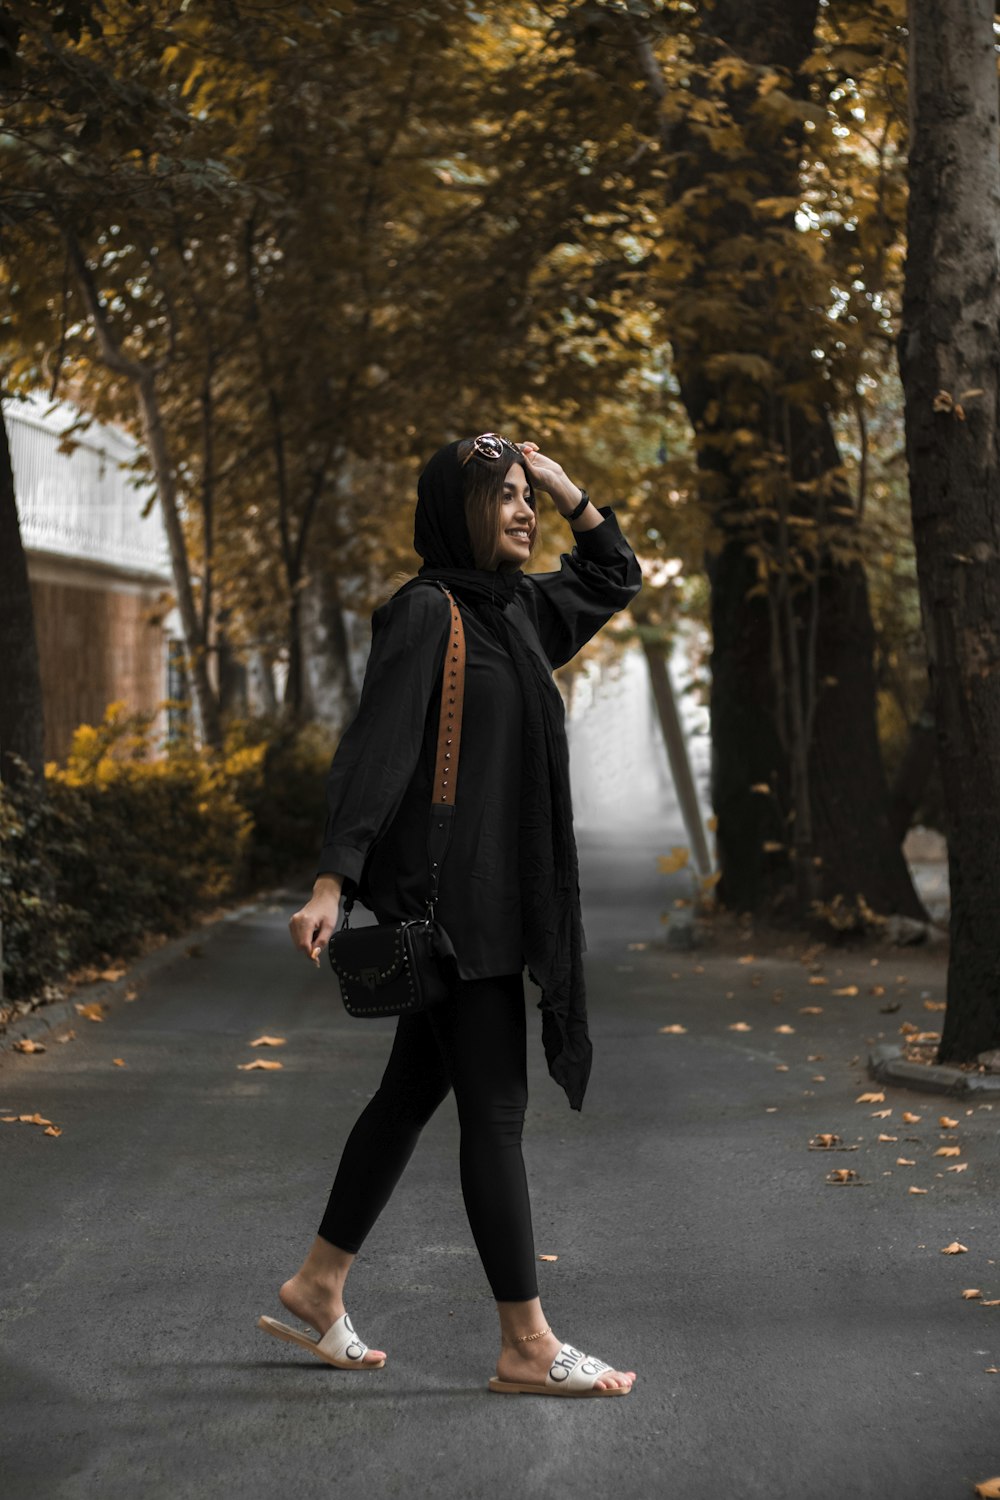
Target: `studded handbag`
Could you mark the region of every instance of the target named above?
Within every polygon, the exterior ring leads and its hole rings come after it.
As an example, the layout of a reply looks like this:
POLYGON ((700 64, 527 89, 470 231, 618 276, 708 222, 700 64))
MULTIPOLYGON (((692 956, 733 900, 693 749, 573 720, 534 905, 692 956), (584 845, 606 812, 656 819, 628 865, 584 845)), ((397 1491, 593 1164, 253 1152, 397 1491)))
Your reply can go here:
POLYGON ((435 917, 441 869, 450 842, 454 818, 465 682, 465 637, 460 613, 452 593, 439 584, 451 604, 451 620, 444 660, 436 760, 428 829, 428 894, 426 910, 422 917, 391 924, 351 928, 349 922, 354 898, 346 899, 344 924, 329 940, 328 955, 348 1014, 358 1017, 380 1017, 421 1011, 450 997, 458 977, 457 963, 451 941, 435 917))

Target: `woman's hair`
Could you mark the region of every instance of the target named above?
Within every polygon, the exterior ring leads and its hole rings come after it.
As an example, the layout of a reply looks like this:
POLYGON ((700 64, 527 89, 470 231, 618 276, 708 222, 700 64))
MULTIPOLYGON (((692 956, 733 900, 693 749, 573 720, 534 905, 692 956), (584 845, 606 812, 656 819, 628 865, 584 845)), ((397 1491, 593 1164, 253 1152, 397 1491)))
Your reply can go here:
MULTIPOLYGON (((491 463, 470 459, 464 466, 464 506, 466 522, 476 567, 506 571, 518 568, 520 564, 512 560, 496 561, 500 543, 504 484, 509 467, 520 460, 531 492, 531 505, 535 507, 535 491, 523 460, 515 459, 505 467, 501 459, 491 463)), ((471 438, 460 443, 457 452, 460 460, 464 460, 474 444, 471 438)), ((538 539, 537 514, 530 545, 533 552, 538 539)))

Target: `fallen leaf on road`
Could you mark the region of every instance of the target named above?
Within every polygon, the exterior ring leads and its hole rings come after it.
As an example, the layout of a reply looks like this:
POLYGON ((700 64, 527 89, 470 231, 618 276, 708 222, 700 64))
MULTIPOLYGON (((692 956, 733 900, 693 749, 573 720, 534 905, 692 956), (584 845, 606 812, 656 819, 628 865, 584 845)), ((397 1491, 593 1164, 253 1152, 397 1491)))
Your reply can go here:
POLYGON ((994 1374, 1000 1373, 1000 1369, 997 1367, 985 1367, 984 1372, 994 1374))
POLYGON ((885 1119, 891 1116, 893 1111, 891 1107, 884 1110, 876 1111, 872 1112, 871 1118, 885 1119))
POLYGON ((780 1064, 775 1066, 775 1071, 789 1071, 789 1065, 785 1064, 780 1064))
POLYGON ((14 1050, 27 1054, 46 1052, 45 1046, 29 1038, 25 1038, 14 1042, 13 1046, 14 1050))
POLYGON ((678 1024, 673 1024, 659 1028, 660 1034, 686 1034, 687 1030, 685 1026, 678 1024))
POLYGON ((821 1082, 826 1081, 826 1075, 814 1075, 811 1077, 811 1081, 816 1082, 821 1082))
POLYGON ((112 1061, 113 1065, 121 1067, 127 1066, 122 1058, 113 1058, 112 1061))
POLYGON ((984 1299, 981 1304, 983 1306, 1000 1306, 1000 1299, 986 1300, 984 1299))
POLYGON ((124 976, 127 971, 125 966, 115 966, 99 972, 99 979, 108 982, 116 982, 124 976))
POLYGON ((926 1010, 936 1012, 945 1011, 947 1002, 941 1001, 927 1000, 923 1000, 923 1005, 926 1010))
POLYGON ((826 977, 819 975, 811 975, 808 980, 809 985, 814 986, 824 986, 828 984, 828 980, 826 977))
POLYGON ((922 1195, 926 1194, 928 1190, 914 1186, 910 1186, 908 1190, 909 1194, 914 1195, 922 1195))
POLYGON ((67 1043, 76 1038, 76 1034, 75 1029, 70 1029, 68 1032, 56 1038, 56 1041, 61 1044, 67 1043))
POLYGON ((737 958, 737 963, 743 965, 749 965, 755 963, 755 955, 751 953, 737 958))
POLYGON ((857 985, 848 985, 848 986, 837 988, 832 991, 833 995, 838 996, 843 996, 852 997, 858 994, 859 990, 857 985))
POLYGON ((898 1141, 898 1137, 893 1135, 883 1134, 878 1135, 877 1140, 880 1142, 892 1142, 894 1143, 898 1141))
POLYGON ((942 1146, 936 1150, 933 1154, 938 1157, 954 1157, 962 1155, 960 1146, 942 1146))
POLYGON ((885 995, 886 991, 885 986, 879 984, 875 984, 869 987, 869 994, 875 997, 881 997, 885 995))
POLYGON ((106 1008, 99 1002, 91 1002, 89 1003, 75 1003, 75 1009, 77 1013, 86 1019, 95 1022, 102 1022, 105 1018, 104 1012, 106 1008))
POLYGON ((914 1160, 900 1157, 896 1159, 896 1165, 902 1165, 911 1166, 916 1164, 914 1160))
POLYGON ((885 1101, 885 1096, 884 1092, 866 1092, 857 1097, 855 1102, 870 1102, 881 1103, 885 1101))
POLYGON ((839 1185, 852 1183, 858 1180, 858 1174, 854 1169, 843 1168, 839 1169, 835 1169, 828 1174, 826 1180, 829 1184, 839 1185))
POLYGON ((775 1027, 773 1029, 776 1033, 785 1034, 794 1034, 795 1028, 786 1023, 775 1027))
POLYGON ((945 1115, 939 1116, 939 1126, 943 1129, 951 1129, 957 1127, 960 1123, 958 1119, 952 1118, 945 1115))
POLYGON ((257 1059, 251 1062, 238 1065, 238 1070, 248 1071, 255 1070, 276 1070, 280 1069, 284 1066, 280 1061, 272 1060, 257 1059))
POLYGON ((59 1137, 63 1133, 61 1128, 51 1125, 50 1125, 42 1131, 44 1135, 52 1137, 59 1137))
POLYGON ((950 1172, 958 1173, 967 1170, 969 1163, 961 1163, 961 1164, 949 1166, 946 1170, 950 1172))
POLYGON ((940 1253, 947 1254, 967 1253, 968 1248, 956 1240, 952 1242, 947 1246, 942 1248, 940 1253))
POLYGON ((1000 1500, 1000 1477, 994 1477, 978 1483, 975 1487, 975 1495, 981 1500, 1000 1500))
POLYGON ((806 1060, 809 1062, 816 1062, 825 1060, 825 1054, 808 1054, 806 1060))
POLYGON ((51 1121, 41 1116, 38 1112, 32 1115, 22 1114, 17 1117, 20 1122, 33 1124, 40 1126, 48 1126, 52 1124, 51 1121))
POLYGON ((4 1123, 11 1123, 18 1122, 19 1117, 15 1115, 8 1116, 0 1116, 0 1120, 4 1123))
POLYGON ((981 1299, 982 1297, 982 1293, 980 1289, 965 1289, 962 1293, 962 1298, 966 1300, 981 1299))
POLYGON ((753 1028, 748 1023, 742 1022, 737 1022, 729 1024, 728 1028, 740 1032, 746 1032, 753 1028))
POLYGON ((285 1037, 272 1036, 265 1034, 250 1042, 249 1046, 256 1047, 264 1046, 275 1047, 287 1044, 285 1037))
POLYGON ((839 1134, 831 1133, 820 1133, 813 1137, 809 1143, 810 1147, 814 1149, 829 1149, 837 1145, 841 1144, 842 1138, 839 1134))
POLYGON ((902 1121, 906 1124, 912 1124, 919 1123, 923 1116, 905 1110, 902 1115, 902 1121))
POLYGON ((819 1015, 823 1013, 823 1007, 819 1006, 806 1006, 799 1008, 799 1013, 805 1015, 819 1015))
POLYGON ((906 1036, 911 1036, 918 1032, 919 1028, 914 1024, 908 1021, 904 1021, 899 1028, 899 1034, 906 1036))
POLYGON ((911 1041, 925 1044, 940 1042, 940 1033, 932 1031, 918 1031, 911 1037, 911 1041))
POLYGON ((539 1254, 537 1259, 547 1262, 553 1262, 557 1261, 559 1257, 553 1254, 539 1254))
POLYGON ((125 992, 123 998, 126 1002, 133 1002, 137 1000, 139 992, 135 985, 130 985, 125 992))

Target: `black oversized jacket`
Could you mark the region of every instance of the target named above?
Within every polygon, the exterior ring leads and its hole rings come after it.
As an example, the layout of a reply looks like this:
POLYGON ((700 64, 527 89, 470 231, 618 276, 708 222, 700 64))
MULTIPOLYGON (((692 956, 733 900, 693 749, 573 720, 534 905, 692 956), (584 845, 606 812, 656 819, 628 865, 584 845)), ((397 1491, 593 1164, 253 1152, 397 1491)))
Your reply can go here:
MULTIPOLYGON (((448 602, 438 587, 429 583, 392 598, 373 614, 371 650, 357 714, 340 741, 327 780, 328 816, 318 872, 342 875, 381 922, 422 915, 427 893, 426 839, 436 745, 443 651, 450 618, 448 602)), ((519 684, 511 659, 469 608, 462 611, 467 647, 465 700, 452 841, 442 872, 437 915, 454 946, 463 979, 519 972, 523 966, 517 860, 522 710, 519 684)), ((603 523, 576 536, 573 552, 562 556, 558 572, 525 574, 508 609, 529 642, 551 669, 564 664, 640 589, 639 565, 610 507, 602 507, 603 523)))

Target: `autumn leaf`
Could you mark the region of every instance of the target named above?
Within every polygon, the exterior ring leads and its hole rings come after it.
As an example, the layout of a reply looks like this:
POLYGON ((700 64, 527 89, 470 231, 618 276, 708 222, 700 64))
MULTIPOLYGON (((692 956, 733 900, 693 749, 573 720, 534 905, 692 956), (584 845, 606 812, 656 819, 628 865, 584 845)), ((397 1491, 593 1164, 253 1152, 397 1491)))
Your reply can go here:
POLYGON ((682 846, 673 846, 670 856, 659 856, 657 860, 659 871, 664 874, 670 874, 678 872, 689 863, 689 849, 682 846))
POLYGON ((286 1039, 283 1037, 272 1036, 265 1034, 250 1042, 249 1046, 256 1047, 264 1046, 273 1047, 277 1047, 286 1044, 286 1039))
POLYGON ((950 1254, 967 1253, 968 1248, 956 1240, 952 1242, 947 1246, 942 1248, 940 1253, 945 1254, 950 1254))
POLYGON ((914 1160, 900 1157, 896 1159, 896 1165, 912 1166, 916 1164, 914 1160))
POLYGON ((952 1118, 946 1115, 939 1116, 939 1126, 943 1129, 952 1129, 958 1127, 960 1123, 958 1119, 952 1118))
POLYGON ((975 1485, 974 1493, 981 1500, 1000 1500, 1000 1475, 983 1481, 975 1485))
POLYGON ((775 1066, 775 1071, 789 1071, 789 1065, 785 1064, 779 1064, 775 1066))
POLYGON ((130 985, 124 993, 123 999, 127 1002, 133 1002, 137 1000, 139 992, 135 985, 130 985))
POLYGON ((113 1058, 112 1061, 113 1065, 121 1067, 127 1066, 122 1058, 113 1058))
POLYGON ((40 1126, 49 1126, 53 1123, 36 1112, 34 1115, 24 1114, 17 1116, 20 1122, 32 1124, 40 1126))
POLYGON ((844 1168, 835 1169, 828 1174, 826 1180, 829 1183, 838 1185, 851 1183, 858 1180, 858 1174, 854 1169, 844 1168))
POLYGON ((841 1144, 842 1140, 840 1135, 833 1133, 820 1133, 813 1137, 809 1143, 810 1147, 814 1149, 830 1149, 841 1144))
POLYGON ((239 1070, 245 1071, 260 1070, 279 1070, 284 1066, 280 1061, 272 1060, 256 1059, 251 1062, 237 1065, 239 1070))
POLYGON ((822 1082, 826 1081, 826 1075, 812 1075, 810 1081, 817 1082, 822 1082))
POLYGON ((937 1012, 945 1011, 947 1002, 941 1001, 927 1000, 923 1000, 923 1005, 926 1010, 937 1012))
POLYGON ((706 892, 712 889, 721 881, 722 875, 722 871, 718 870, 709 875, 702 878, 700 882, 701 889, 706 892))
POLYGON ((956 1173, 963 1172, 968 1169, 968 1163, 962 1163, 960 1164, 952 1165, 946 1168, 946 1171, 956 1173))
POLYGON ((744 955, 737 958, 737 963, 744 965, 748 965, 753 964, 756 960, 754 954, 750 953, 751 954, 744 955))
POLYGON ((126 966, 116 966, 99 972, 99 979, 108 982, 116 982, 124 976, 127 971, 126 966))
POLYGON ((7 1123, 14 1123, 19 1121, 19 1117, 15 1115, 5 1116, 0 1117, 0 1122, 7 1123))
POLYGON ((56 1041, 61 1044, 65 1044, 76 1038, 75 1028, 70 1030, 56 1038, 56 1041))
POLYGON ((885 1096, 884 1092, 866 1092, 856 1098, 855 1102, 860 1102, 870 1103, 868 1102, 880 1103, 884 1102, 885 1096))
POLYGON ((886 989, 884 985, 876 984, 869 987, 869 994, 875 997, 881 997, 885 995, 886 989))
POLYGON ((774 1032, 782 1034, 794 1034, 795 1028, 786 1023, 773 1028, 774 1032))
POLYGON ((906 1124, 911 1124, 920 1123, 922 1116, 905 1110, 902 1115, 902 1121, 906 1124))
POLYGON ((859 993, 859 989, 857 985, 849 985, 844 987, 833 989, 832 994, 836 996, 842 996, 851 997, 855 996, 859 993))
POLYGON ((808 981, 809 985, 814 986, 826 986, 829 981, 825 976, 819 975, 810 975, 808 981))
POLYGON ((103 1022, 104 1018, 105 1007, 99 1002, 92 1002, 88 1003, 76 1003, 75 1008, 76 1012, 87 1020, 95 1022, 103 1022))
POLYGON ((877 1140, 880 1142, 890 1142, 894 1143, 898 1141, 898 1137, 896 1136, 882 1133, 878 1135, 877 1140))
POLYGON ((29 1038, 25 1038, 14 1042, 13 1049, 26 1054, 42 1053, 46 1051, 45 1046, 29 1038))
POLYGON ((685 1026, 676 1023, 659 1028, 660 1034, 686 1034, 687 1030, 685 1026))
POLYGON ((980 1289, 964 1289, 961 1295, 963 1299, 968 1300, 979 1299, 982 1297, 982 1293, 980 1289))
POLYGON ((823 1013, 823 1007, 819 1006, 806 1006, 799 1008, 799 1013, 805 1015, 818 1015, 823 1013))
POLYGON ((909 1186, 908 1193, 912 1195, 925 1195, 928 1190, 926 1189, 914 1186, 909 1186))
POLYGON ((541 1261, 549 1262, 553 1262, 557 1261, 559 1257, 553 1254, 539 1254, 537 1258, 541 1261))
POLYGON ((731 1023, 728 1028, 740 1032, 747 1032, 752 1028, 748 1023, 742 1022, 738 1022, 734 1023, 731 1023))
POLYGON ((961 1148, 958 1146, 942 1146, 933 1153, 936 1157, 956 1157, 961 1155, 961 1148))
POLYGON ((42 1131, 44 1135, 52 1137, 59 1137, 63 1133, 61 1128, 51 1125, 50 1125, 42 1131))
POLYGON ((884 1119, 890 1117, 893 1111, 891 1107, 884 1110, 872 1112, 871 1118, 884 1119))

